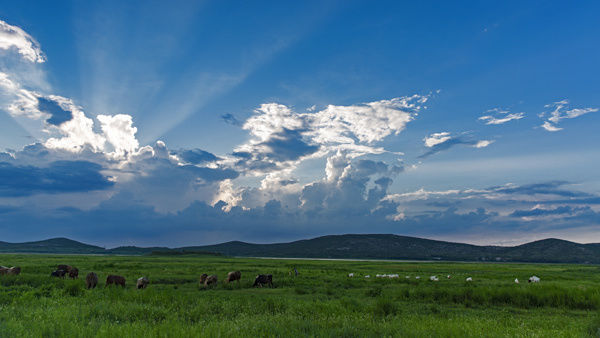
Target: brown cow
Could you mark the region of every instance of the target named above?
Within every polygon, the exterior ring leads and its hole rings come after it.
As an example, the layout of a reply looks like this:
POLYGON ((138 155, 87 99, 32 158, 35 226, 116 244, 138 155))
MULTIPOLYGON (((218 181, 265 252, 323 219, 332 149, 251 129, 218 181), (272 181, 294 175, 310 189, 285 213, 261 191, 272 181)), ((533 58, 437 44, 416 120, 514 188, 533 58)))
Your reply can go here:
POLYGON ((118 285, 119 285, 125 288, 125 283, 126 281, 124 277, 116 275, 108 275, 106 281, 106 286, 113 285, 111 284, 118 285))
POLYGON ((204 285, 204 283, 206 279, 208 276, 209 275, 205 273, 201 275, 199 280, 199 284, 202 285, 204 285))
POLYGON ((57 271, 53 271, 50 276, 52 277, 63 278, 63 280, 67 272, 64 270, 55 270, 57 271))
POLYGON ((21 271, 21 268, 19 267, 10 267, 12 268, 8 269, 7 274, 10 275, 19 275, 21 271))
POLYGON ((137 289, 145 289, 149 283, 149 279, 146 277, 139 277, 141 278, 137 279, 137 289))
POLYGON ((92 289, 96 287, 98 283, 98 277, 96 273, 92 272, 90 272, 86 277, 86 285, 87 289, 92 289))
POLYGON ((217 275, 211 275, 207 277, 204 283, 204 286, 216 285, 218 280, 217 275))
POLYGON ((241 272, 239 271, 233 271, 228 273, 226 278, 225 281, 226 282, 238 281, 238 284, 241 278, 241 272))
POLYGON ((75 279, 78 278, 78 269, 74 267, 72 267, 68 272, 68 274, 71 279, 75 279))

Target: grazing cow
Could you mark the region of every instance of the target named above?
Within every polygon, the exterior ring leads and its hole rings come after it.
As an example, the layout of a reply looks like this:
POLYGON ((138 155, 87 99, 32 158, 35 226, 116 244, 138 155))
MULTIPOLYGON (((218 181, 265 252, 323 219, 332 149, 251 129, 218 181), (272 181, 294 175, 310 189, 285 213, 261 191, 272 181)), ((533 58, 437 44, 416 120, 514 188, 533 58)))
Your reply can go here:
POLYGON ((226 278, 225 281, 226 282, 238 281, 238 284, 241 278, 241 272, 239 271, 233 271, 228 273, 226 278))
POLYGON ((10 267, 12 268, 8 269, 7 274, 10 275, 19 275, 21 271, 21 268, 19 267, 10 267))
POLYGON ((92 272, 90 272, 86 277, 86 285, 87 289, 92 289, 96 287, 98 283, 98 277, 96 273, 92 272))
POLYGON ((67 273, 65 270, 55 270, 57 271, 53 271, 50 276, 53 277, 61 278, 65 278, 65 277, 67 273))
POLYGON ((110 285, 119 285, 125 288, 125 283, 126 281, 124 277, 116 275, 108 275, 106 279, 106 287, 110 285))
POLYGON ((466 282, 472 282, 473 281, 472 277, 467 277, 466 280, 466 282))
POLYGON ((78 278, 78 274, 79 270, 77 268, 73 267, 71 267, 71 268, 68 272, 68 274, 71 279, 75 279, 78 278))
POLYGON ((137 279, 137 289, 145 289, 149 283, 149 279, 146 277, 141 277, 137 279))
POLYGON ((69 265, 61 264, 57 266, 57 270, 63 270, 67 272, 68 272, 73 268, 69 265))
POLYGON ((435 282, 439 281, 438 277, 436 276, 430 276, 429 280, 431 281, 435 281, 435 282))
POLYGON ((536 276, 531 276, 528 280, 529 283, 538 283, 540 282, 540 278, 536 276))
POLYGON ((200 277, 199 282, 200 285, 204 285, 205 282, 208 276, 208 274, 204 273, 206 274, 202 274, 200 277))
POLYGON ((516 284, 519 284, 519 281, 516 277, 514 281, 516 284))
POLYGON ((211 275, 205 278, 207 279, 204 282, 204 286, 216 285, 218 281, 217 275, 211 275))
POLYGON ((262 274, 256 276, 255 281, 253 285, 253 287, 259 286, 261 287, 266 284, 270 286, 271 287, 273 287, 272 279, 272 275, 270 274, 266 275, 262 274))
POLYGON ((354 273, 350 273, 349 272, 348 277, 354 277, 354 273))

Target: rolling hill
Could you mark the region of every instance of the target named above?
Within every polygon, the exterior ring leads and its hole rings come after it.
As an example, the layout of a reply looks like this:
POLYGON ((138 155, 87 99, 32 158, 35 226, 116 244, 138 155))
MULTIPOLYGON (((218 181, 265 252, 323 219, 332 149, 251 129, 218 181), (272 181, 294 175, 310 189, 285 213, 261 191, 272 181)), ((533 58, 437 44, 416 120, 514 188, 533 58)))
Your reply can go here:
POLYGON ((159 252, 172 254, 183 253, 214 253, 232 256, 265 257, 330 258, 424 260, 459 261, 525 262, 572 263, 600 264, 600 244, 581 244, 558 239, 547 239, 510 247, 500 246, 481 246, 386 234, 350 234, 346 235, 331 235, 286 243, 264 244, 255 244, 235 241, 212 245, 175 248, 157 247, 143 248, 131 246, 108 249, 82 243, 64 238, 58 238, 35 242, 19 243, 0 242, 0 252, 76 254, 104 254, 141 255, 159 252))

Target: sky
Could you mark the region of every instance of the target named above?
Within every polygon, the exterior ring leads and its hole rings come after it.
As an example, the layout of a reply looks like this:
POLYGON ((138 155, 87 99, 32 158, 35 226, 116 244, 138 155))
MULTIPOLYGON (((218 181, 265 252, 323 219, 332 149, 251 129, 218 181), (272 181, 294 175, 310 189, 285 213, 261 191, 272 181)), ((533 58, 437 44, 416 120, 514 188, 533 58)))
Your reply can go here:
POLYGON ((359 233, 388 233, 478 244, 511 245, 552 237, 585 243, 600 242, 600 83, 599 2, 519 1, 488 2, 370 1, 233 2, 215 1, 12 1, 0 7, 0 240, 17 242, 66 237, 98 245, 176 246, 210 244, 233 240, 261 243, 288 241, 332 234, 359 233))

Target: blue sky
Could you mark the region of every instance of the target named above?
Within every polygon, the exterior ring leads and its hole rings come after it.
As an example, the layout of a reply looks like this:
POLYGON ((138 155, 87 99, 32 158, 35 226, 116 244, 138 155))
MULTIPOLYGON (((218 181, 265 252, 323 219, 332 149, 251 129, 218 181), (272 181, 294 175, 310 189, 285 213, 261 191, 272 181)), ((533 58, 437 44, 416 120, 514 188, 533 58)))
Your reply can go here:
POLYGON ((554 236, 581 242, 600 242, 600 146, 599 47, 600 26, 595 15, 600 8, 598 2, 464 2, 460 3, 335 1, 251 3, 235 2, 66 2, 15 2, 1 6, 0 16, 0 238, 11 242, 63 236, 103 245, 191 245, 233 240, 260 242, 284 241, 336 233, 393 233, 482 244, 513 244, 554 236))

